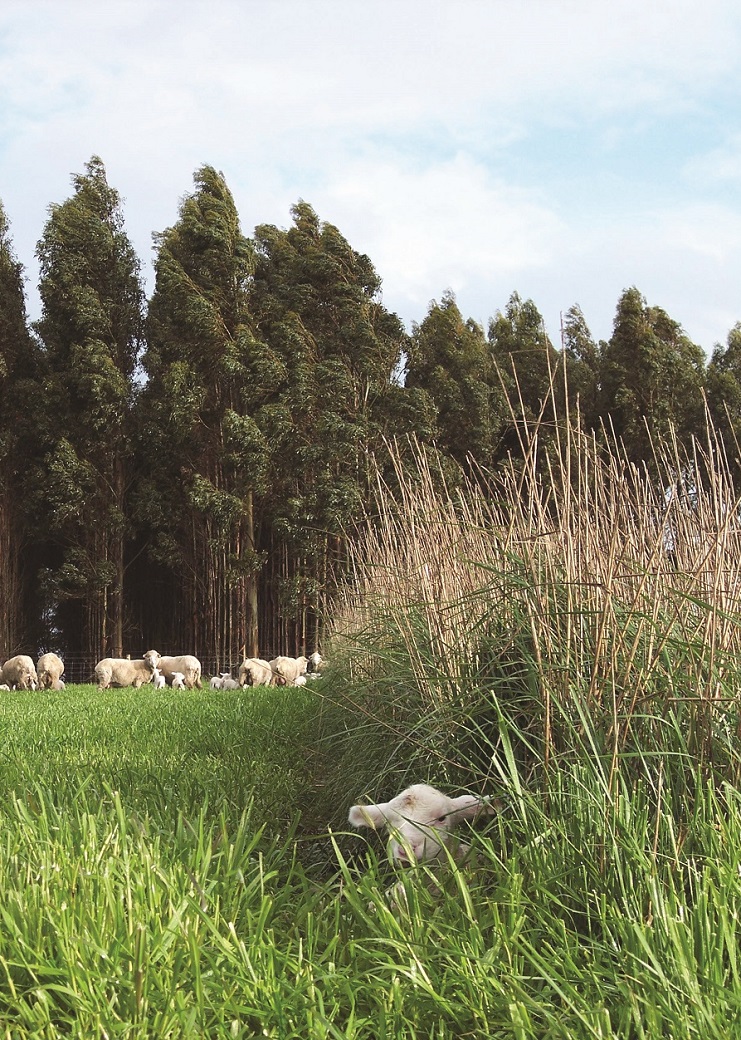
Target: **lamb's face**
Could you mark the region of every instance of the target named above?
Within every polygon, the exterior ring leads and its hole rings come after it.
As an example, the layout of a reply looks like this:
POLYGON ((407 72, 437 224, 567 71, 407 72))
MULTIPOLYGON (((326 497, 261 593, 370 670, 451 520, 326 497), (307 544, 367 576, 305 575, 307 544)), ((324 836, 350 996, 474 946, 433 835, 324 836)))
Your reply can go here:
POLYGON ((473 817, 481 812, 494 812, 489 803, 468 794, 453 799, 427 784, 417 784, 408 788, 389 802, 364 806, 356 805, 350 810, 349 821, 353 826, 368 826, 376 830, 385 826, 391 834, 390 851, 393 859, 403 865, 433 861, 444 855, 444 847, 450 843, 452 830, 461 819, 473 817))

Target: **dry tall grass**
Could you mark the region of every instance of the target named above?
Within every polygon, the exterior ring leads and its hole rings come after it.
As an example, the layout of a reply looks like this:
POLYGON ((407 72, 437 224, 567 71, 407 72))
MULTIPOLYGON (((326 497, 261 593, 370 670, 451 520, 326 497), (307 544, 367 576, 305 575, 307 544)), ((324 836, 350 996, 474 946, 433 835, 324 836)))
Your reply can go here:
POLYGON ((546 761, 559 749, 558 718, 598 720, 614 757, 624 749, 639 718, 660 716, 671 706, 688 705, 696 744, 692 753, 706 754, 713 724, 734 710, 741 644, 738 616, 741 552, 738 502, 720 444, 709 425, 705 444, 684 453, 675 440, 657 446, 651 469, 631 466, 614 438, 594 439, 568 418, 547 440, 538 424, 520 427, 523 456, 497 472, 446 482, 433 454, 416 445, 411 469, 397 445, 390 445, 398 493, 379 477, 376 510, 354 545, 352 579, 336 609, 332 642, 351 664, 354 681, 370 692, 365 711, 392 714, 401 696, 413 701, 421 717, 449 706, 479 703, 484 688, 496 699, 506 694, 507 679, 527 688, 537 704, 538 738, 546 761))

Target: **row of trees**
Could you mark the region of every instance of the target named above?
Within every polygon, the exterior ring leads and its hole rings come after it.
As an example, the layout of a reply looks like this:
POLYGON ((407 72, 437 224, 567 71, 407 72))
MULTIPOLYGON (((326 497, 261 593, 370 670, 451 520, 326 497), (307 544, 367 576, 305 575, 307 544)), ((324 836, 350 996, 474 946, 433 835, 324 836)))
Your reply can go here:
POLYGON ((741 325, 708 361, 674 321, 630 287, 619 299, 611 340, 595 344, 578 306, 566 313, 558 351, 549 341, 536 306, 514 294, 485 330, 462 316, 452 295, 444 295, 409 334, 381 302, 381 282, 371 263, 302 201, 293 208, 290 229, 259 225, 251 239, 243 235, 233 199, 222 175, 207 165, 197 171, 174 226, 155 236, 155 289, 146 301, 137 257, 125 232, 120 196, 108 183, 104 164, 95 156, 74 180, 72 197, 51 209, 39 245, 41 318, 28 326, 21 267, 14 256, 8 221, 0 206, 0 462, 3 490, 0 506, 0 654, 32 646, 100 656, 155 646, 164 652, 183 648, 228 664, 243 650, 261 655, 315 647, 332 587, 345 574, 347 533, 374 491, 371 458, 382 453, 385 438, 411 434, 460 463, 493 467, 518 449, 517 418, 534 418, 555 405, 549 394, 553 373, 588 427, 613 426, 634 461, 650 457, 650 438, 672 429, 687 439, 704 427, 704 398, 731 445, 741 421, 741 325))

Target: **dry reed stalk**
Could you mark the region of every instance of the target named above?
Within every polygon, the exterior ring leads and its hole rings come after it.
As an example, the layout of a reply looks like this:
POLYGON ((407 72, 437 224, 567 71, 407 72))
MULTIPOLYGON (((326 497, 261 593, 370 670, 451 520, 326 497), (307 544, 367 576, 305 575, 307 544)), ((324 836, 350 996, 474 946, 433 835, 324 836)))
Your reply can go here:
POLYGON ((603 444, 566 418, 551 437, 539 425, 517 418, 523 458, 511 460, 496 473, 459 474, 455 489, 444 481, 434 453, 414 444, 415 470, 411 472, 397 445, 389 444, 396 492, 377 474, 376 510, 352 545, 352 581, 336 607, 334 636, 353 645, 354 665, 370 678, 378 673, 371 649, 357 635, 389 621, 403 640, 423 707, 435 708, 460 691, 460 677, 474 674, 483 641, 508 640, 508 633, 528 631, 530 651, 538 669, 547 750, 551 742, 552 704, 566 709, 572 696, 583 696, 590 713, 609 711, 614 756, 627 738, 634 715, 645 698, 674 698, 678 687, 701 700, 723 698, 725 669, 741 652, 736 612, 741 579, 741 535, 737 503, 725 459, 709 426, 707 446, 683 453, 675 439, 655 447, 652 472, 630 465, 617 441, 603 430, 603 444))

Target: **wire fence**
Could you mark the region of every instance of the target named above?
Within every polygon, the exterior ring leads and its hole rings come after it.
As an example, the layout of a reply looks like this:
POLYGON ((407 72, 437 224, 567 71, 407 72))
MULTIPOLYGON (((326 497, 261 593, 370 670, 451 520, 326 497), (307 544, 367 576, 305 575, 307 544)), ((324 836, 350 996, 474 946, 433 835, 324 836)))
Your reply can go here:
MULTIPOLYGON (((65 683, 72 684, 95 683, 95 666, 98 662, 99 658, 91 654, 65 654, 63 658, 65 669, 63 676, 65 683)), ((221 673, 228 672, 236 679, 238 675, 241 659, 231 663, 217 662, 216 658, 199 657, 202 667, 202 680, 206 685, 212 675, 221 675, 221 673)))

